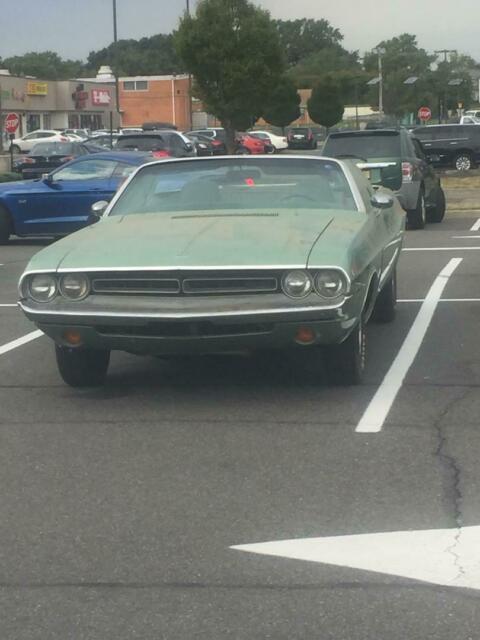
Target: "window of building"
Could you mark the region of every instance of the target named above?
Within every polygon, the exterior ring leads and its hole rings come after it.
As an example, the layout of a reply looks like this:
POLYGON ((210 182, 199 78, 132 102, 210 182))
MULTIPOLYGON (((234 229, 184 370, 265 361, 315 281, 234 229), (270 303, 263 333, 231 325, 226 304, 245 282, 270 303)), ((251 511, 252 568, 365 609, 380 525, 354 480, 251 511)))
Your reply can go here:
POLYGON ((48 113, 44 113, 43 116, 43 128, 46 129, 51 129, 51 115, 48 113))
POLYGON ((41 128, 40 115, 41 114, 28 114, 27 117, 27 132, 31 132, 41 128))
POLYGON ((148 81, 144 80, 137 80, 135 81, 124 81, 123 83, 123 87, 125 91, 147 91, 148 89, 148 81))

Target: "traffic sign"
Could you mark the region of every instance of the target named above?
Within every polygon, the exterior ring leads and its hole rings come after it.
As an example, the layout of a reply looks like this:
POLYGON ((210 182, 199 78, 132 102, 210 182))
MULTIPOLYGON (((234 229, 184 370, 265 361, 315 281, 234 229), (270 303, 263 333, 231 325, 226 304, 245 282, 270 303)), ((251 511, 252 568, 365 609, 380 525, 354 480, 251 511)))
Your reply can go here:
POLYGON ((431 111, 429 107, 421 107, 418 112, 418 118, 423 121, 427 121, 431 119, 432 115, 431 111))
POLYGON ((14 113, 9 113, 6 117, 4 122, 4 126, 5 130, 8 134, 14 134, 17 130, 19 126, 19 118, 18 114, 14 113))

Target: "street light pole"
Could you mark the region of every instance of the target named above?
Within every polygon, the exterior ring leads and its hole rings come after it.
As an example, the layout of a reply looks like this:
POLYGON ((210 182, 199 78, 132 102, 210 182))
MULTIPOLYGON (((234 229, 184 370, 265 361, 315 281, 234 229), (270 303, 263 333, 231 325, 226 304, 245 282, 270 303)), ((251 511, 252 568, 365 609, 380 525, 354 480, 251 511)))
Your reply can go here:
MULTIPOLYGON (((189 117, 189 127, 191 131, 193 129, 193 125, 192 102, 192 77, 189 72, 188 79, 188 83, 189 117)), ((188 16, 190 16, 190 0, 186 0, 186 11, 188 16)))
POLYGON ((379 90, 379 112, 382 117, 384 115, 383 100, 383 72, 382 57, 385 53, 385 49, 381 47, 377 47, 378 63, 379 90))
POLYGON ((117 28, 117 7, 116 0, 113 0, 113 24, 114 46, 114 58, 115 56, 114 65, 115 91, 116 97, 116 105, 118 116, 118 127, 121 123, 120 96, 118 72, 116 63, 118 59, 117 46, 118 39, 117 28))

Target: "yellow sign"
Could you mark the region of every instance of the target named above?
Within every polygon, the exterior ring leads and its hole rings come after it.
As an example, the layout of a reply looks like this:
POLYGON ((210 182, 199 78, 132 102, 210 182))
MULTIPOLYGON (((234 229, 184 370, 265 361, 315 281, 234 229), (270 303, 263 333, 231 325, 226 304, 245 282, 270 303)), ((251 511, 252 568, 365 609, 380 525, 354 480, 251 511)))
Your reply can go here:
POLYGON ((48 84, 45 82, 41 82, 29 81, 27 84, 27 95, 34 96, 44 96, 48 95, 48 84))

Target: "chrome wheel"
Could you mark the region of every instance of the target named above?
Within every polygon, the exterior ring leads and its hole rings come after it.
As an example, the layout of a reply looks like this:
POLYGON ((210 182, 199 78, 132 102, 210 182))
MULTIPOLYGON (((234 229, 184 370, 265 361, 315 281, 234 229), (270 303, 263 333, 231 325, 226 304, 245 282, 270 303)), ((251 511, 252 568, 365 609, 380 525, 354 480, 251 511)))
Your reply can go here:
POLYGON ((467 171, 471 169, 472 167, 472 161, 469 155, 467 154, 458 155, 455 161, 455 166, 458 171, 467 171))

